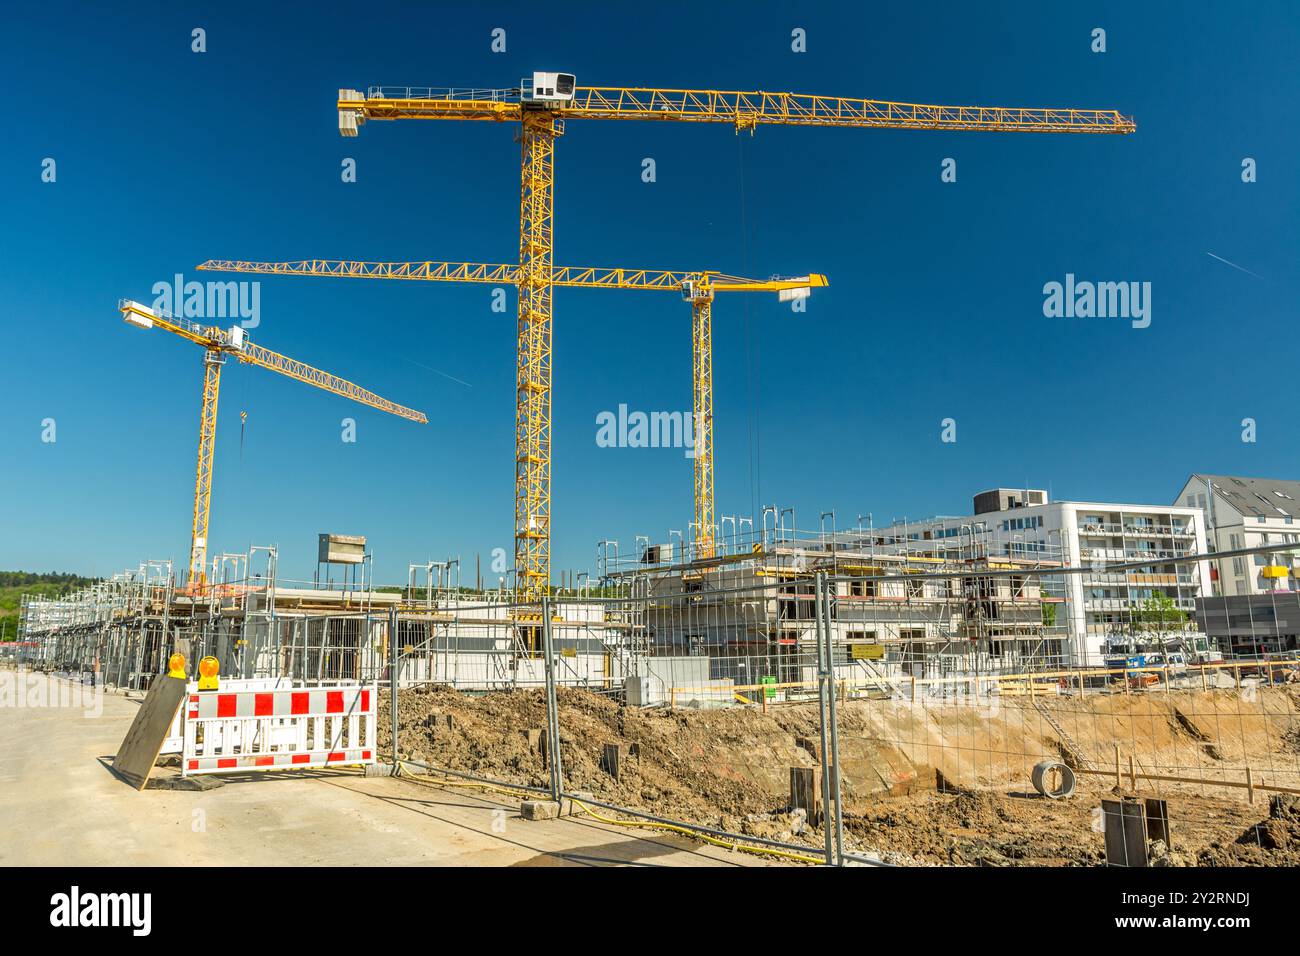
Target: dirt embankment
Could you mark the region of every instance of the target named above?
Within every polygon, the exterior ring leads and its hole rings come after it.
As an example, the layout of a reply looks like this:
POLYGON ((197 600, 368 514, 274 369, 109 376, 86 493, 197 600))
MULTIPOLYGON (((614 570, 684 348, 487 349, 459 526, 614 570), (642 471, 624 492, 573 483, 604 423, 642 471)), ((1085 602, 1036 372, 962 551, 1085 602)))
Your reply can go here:
POLYGON ((1249 826, 1231 843, 1216 841, 1198 853, 1198 864, 1207 866, 1300 866, 1300 798, 1289 795, 1276 795, 1270 798, 1268 816, 1263 820, 1249 826))
MULTIPOLYGON (((1300 771, 1295 745, 1297 702, 1294 691, 1262 690, 1259 698, 1241 702, 1232 691, 1017 700, 990 707, 915 706, 903 701, 846 701, 839 706, 846 839, 851 848, 901 862, 956 865, 1095 865, 1105 860, 1098 814, 1101 796, 1115 785, 1111 775, 1081 775, 1077 797, 1056 803, 1032 795, 1028 774, 1035 761, 1067 751, 1039 708, 1046 707, 1093 767, 1113 768, 1115 742, 1134 755, 1140 773, 1177 767, 1200 777, 1239 768, 1244 762, 1280 777, 1300 771)), ((613 804, 762 837, 819 845, 821 833, 788 809, 790 767, 816 767, 820 743, 817 705, 782 705, 763 713, 741 708, 696 711, 639 710, 586 691, 560 689, 560 730, 566 786, 613 804), (618 780, 602 765, 603 744, 623 745, 618 780)), ((546 786, 544 696, 537 690, 469 697, 443 686, 402 692, 399 707, 399 746, 404 755, 437 766, 532 786, 546 786)), ((1165 864, 1293 865, 1300 842, 1291 816, 1260 821, 1263 806, 1247 804, 1238 791, 1148 783, 1139 789, 1167 798, 1175 845, 1165 864)), ((380 704, 380 750, 386 751, 389 723, 386 694, 380 704)))

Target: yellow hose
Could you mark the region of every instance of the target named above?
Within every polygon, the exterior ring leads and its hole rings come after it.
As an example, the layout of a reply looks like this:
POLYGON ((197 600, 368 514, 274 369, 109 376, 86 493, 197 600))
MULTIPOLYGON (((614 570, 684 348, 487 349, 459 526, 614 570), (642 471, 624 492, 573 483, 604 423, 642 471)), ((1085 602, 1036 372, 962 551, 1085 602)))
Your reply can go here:
POLYGON ((819 865, 825 862, 824 859, 772 848, 724 841, 688 828, 662 822, 638 820, 625 821, 600 815, 579 800, 571 797, 571 801, 581 807, 590 817, 606 824, 629 827, 641 827, 665 830, 680 833, 697 840, 723 848, 762 855, 769 855, 819 865))
MULTIPOLYGON (((616 826, 654 829, 680 833, 693 839, 725 849, 770 856, 818 865, 825 863, 822 858, 771 848, 721 840, 685 827, 656 821, 642 820, 621 820, 600 814, 578 799, 570 797, 571 802, 582 808, 584 813, 599 822, 616 826)), ((442 779, 435 786, 456 786, 484 790, 514 796, 522 794, 531 799, 536 797, 535 793, 523 789, 474 781, 448 780, 442 779)), ((399 759, 396 764, 404 771, 410 769, 406 763, 399 759)), ((412 770, 410 779, 415 780, 419 775, 412 770)))

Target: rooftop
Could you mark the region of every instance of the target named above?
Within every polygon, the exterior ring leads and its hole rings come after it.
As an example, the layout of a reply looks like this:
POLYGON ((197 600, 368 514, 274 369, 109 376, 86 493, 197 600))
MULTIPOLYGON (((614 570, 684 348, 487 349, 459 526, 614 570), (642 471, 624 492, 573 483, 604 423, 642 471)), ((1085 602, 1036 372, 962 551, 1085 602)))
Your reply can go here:
POLYGON ((1203 483, 1208 480, 1219 497, 1244 514, 1269 517, 1274 516, 1300 518, 1300 481, 1290 480, 1195 474, 1191 480, 1203 483))

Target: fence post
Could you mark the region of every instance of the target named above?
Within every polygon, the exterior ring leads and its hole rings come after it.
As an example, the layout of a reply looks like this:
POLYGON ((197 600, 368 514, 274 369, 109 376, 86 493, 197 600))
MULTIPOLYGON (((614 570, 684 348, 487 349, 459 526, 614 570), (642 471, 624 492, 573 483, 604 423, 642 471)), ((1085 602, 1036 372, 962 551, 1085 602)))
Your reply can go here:
POLYGON ((840 755, 836 698, 834 678, 834 659, 832 651, 833 645, 830 611, 829 585, 824 572, 818 577, 820 585, 816 599, 818 604, 817 613, 821 621, 825 647, 824 654, 831 680, 831 692, 828 697, 830 730, 831 734, 831 767, 834 774, 834 791, 835 859, 837 866, 843 866, 843 818, 841 802, 842 786, 840 775, 840 755))
POLYGON ((541 600, 542 630, 547 718, 548 751, 551 797, 556 803, 560 801, 563 788, 559 730, 558 707, 554 668, 554 657, 552 636, 550 598, 544 595, 541 600))
MULTIPOLYGON (((816 607, 815 622, 818 674, 818 689, 820 740, 820 760, 822 775, 822 826, 824 834, 825 866, 835 866, 835 856, 833 842, 831 812, 830 761, 828 749, 828 669, 822 633, 823 623, 819 599, 816 607)), ((818 571, 815 576, 815 594, 820 595, 824 572, 818 571)))
POLYGON ((389 613, 388 642, 390 690, 391 735, 393 764, 396 772, 398 768, 398 699, 399 677, 398 610, 394 606, 389 613))

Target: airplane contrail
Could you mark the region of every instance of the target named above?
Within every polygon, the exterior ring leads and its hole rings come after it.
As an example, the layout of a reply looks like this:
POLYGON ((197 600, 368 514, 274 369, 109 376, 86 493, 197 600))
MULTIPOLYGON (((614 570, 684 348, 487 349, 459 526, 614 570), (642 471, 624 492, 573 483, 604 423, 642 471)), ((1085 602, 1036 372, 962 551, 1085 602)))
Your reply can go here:
POLYGON ((1246 273, 1254 277, 1263 279, 1263 277, 1254 272, 1213 253, 1206 251, 1207 255, 1234 268, 1246 273))
POLYGON ((473 388, 472 384, 439 370, 407 358, 405 360, 412 364, 441 376, 469 388, 473 388))

